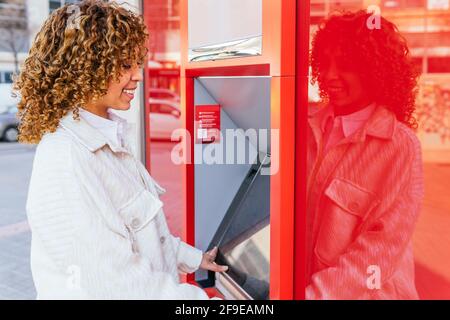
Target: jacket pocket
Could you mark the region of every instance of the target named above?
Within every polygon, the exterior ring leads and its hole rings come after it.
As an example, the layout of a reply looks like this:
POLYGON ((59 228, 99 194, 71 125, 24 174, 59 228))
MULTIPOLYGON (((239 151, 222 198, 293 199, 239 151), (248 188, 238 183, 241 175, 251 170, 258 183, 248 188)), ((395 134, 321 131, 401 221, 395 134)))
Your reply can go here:
POLYGON ((157 214, 164 204, 154 195, 149 190, 143 189, 135 195, 120 208, 119 209, 119 214, 123 220, 126 227, 136 232, 142 230, 157 214))
POLYGON ((150 191, 143 189, 134 196, 119 209, 119 213, 125 225, 127 231, 131 249, 134 255, 141 253, 140 243, 144 237, 144 235, 140 236, 140 231, 146 228, 146 231, 150 231, 146 227, 157 215, 163 205, 161 201, 154 195, 150 191))
POLYGON ((331 182, 325 191, 325 200, 321 217, 321 224, 316 243, 315 252, 320 261, 326 265, 331 266, 335 264, 340 255, 344 253, 347 247, 356 239, 358 227, 366 216, 379 202, 375 194, 349 181, 343 179, 335 178, 331 182))

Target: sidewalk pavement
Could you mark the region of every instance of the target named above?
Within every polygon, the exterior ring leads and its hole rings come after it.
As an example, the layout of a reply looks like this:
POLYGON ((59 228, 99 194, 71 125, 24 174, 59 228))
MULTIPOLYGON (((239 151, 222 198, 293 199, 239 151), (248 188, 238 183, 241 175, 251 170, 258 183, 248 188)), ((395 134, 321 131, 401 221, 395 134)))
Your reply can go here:
POLYGON ((35 147, 23 145, 16 143, 0 143, 0 299, 35 299, 36 294, 31 275, 30 264, 30 247, 31 235, 26 219, 25 204, 30 176, 35 147))

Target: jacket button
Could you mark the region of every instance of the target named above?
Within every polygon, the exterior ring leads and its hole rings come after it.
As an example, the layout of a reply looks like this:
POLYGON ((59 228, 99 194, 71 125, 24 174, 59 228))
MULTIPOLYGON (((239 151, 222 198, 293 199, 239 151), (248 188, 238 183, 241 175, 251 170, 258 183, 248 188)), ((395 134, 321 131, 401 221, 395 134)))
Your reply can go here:
POLYGON ((134 218, 131 222, 131 226, 135 229, 139 227, 140 225, 140 220, 138 218, 134 218))
POLYGON ((165 243, 166 238, 163 236, 161 236, 160 239, 160 243, 163 244, 165 243))
POLYGON ((352 211, 358 211, 359 209, 359 204, 356 202, 350 202, 349 205, 349 209, 352 211))

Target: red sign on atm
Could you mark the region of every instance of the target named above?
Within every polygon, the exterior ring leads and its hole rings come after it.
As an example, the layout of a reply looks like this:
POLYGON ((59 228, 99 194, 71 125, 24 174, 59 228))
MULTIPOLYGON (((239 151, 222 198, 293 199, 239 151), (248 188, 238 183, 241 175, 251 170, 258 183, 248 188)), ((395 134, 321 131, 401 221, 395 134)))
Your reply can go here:
POLYGON ((197 105, 195 108, 195 131, 196 139, 197 143, 215 143, 220 142, 220 105, 197 105))

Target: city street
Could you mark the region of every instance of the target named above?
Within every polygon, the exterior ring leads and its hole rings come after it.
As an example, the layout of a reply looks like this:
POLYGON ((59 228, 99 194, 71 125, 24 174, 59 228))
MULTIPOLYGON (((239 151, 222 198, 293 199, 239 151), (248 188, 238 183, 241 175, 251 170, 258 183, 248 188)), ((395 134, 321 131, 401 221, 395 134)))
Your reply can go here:
POLYGON ((8 143, 0 142, 0 299, 34 299, 36 294, 32 280, 29 261, 31 236, 26 219, 25 205, 29 180, 31 172, 35 147, 23 145, 16 143, 8 143))

